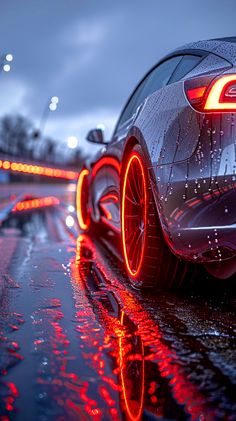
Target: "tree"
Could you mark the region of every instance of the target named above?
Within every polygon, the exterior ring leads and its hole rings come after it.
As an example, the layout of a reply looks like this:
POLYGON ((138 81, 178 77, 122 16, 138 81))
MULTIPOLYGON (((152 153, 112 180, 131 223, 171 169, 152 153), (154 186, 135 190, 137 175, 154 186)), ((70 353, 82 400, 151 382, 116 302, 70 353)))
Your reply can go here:
POLYGON ((32 154, 31 134, 32 130, 32 125, 30 121, 26 118, 20 115, 5 115, 0 121, 0 147, 1 151, 10 154, 17 155, 21 155, 30 158, 32 154))
POLYGON ((65 144, 50 137, 46 137, 37 129, 34 126, 29 119, 21 115, 5 115, 0 120, 0 153, 17 156, 22 159, 25 158, 31 161, 41 161, 50 164, 58 164, 68 166, 80 166, 84 158, 82 151, 80 148, 73 150, 65 148, 65 144))

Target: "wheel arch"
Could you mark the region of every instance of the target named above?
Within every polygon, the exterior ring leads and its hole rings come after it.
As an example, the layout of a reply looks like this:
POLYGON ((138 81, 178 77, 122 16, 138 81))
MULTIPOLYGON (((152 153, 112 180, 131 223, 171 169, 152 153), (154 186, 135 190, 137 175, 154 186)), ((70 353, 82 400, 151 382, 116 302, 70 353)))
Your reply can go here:
POLYGON ((137 127, 133 127, 130 132, 125 145, 122 162, 120 175, 121 195, 122 196, 123 175, 127 162, 130 153, 136 144, 141 146, 147 165, 147 169, 148 177, 150 181, 150 186, 153 196, 159 224, 162 231, 163 239, 169 249, 173 252, 172 241, 171 235, 168 229, 168 225, 160 203, 158 190, 157 181, 154 171, 149 151, 144 138, 141 132, 137 127))
POLYGON ((144 138, 140 130, 136 127, 132 127, 127 137, 127 139, 124 147, 123 156, 121 167, 121 177, 124 170, 125 165, 126 165, 129 154, 134 147, 136 145, 140 145, 142 149, 142 151, 145 156, 145 160, 147 163, 147 168, 149 169, 152 165, 150 155, 144 138))

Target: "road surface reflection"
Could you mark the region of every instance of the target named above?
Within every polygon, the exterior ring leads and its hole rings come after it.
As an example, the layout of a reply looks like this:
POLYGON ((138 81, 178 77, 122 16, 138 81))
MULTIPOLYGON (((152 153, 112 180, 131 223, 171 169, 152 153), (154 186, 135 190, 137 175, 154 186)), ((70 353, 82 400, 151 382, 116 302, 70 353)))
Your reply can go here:
MULTIPOLYGON (((127 287, 116 267, 113 271, 97 245, 91 238, 85 235, 79 235, 77 242, 76 258, 72 263, 72 279, 88 298, 90 304, 89 308, 99 321, 103 329, 103 345, 99 331, 99 341, 92 337, 93 352, 92 359, 99 362, 95 374, 100 376, 100 380, 104 380, 103 357, 104 350, 110 349, 112 373, 117 375, 116 379, 111 379, 106 383, 119 385, 120 397, 120 406, 123 414, 130 420, 137 420, 146 415, 152 413, 159 417, 167 417, 173 419, 194 419, 208 420, 217 418, 217 412, 211 402, 200 389, 191 379, 183 361, 169 344, 175 341, 174 337, 167 340, 165 331, 164 336, 159 326, 151 317, 150 312, 146 310, 142 297, 127 287)), ((87 331, 87 326, 84 332, 82 328, 83 339, 91 345, 91 337, 87 331)), ((153 307, 152 301, 152 313, 159 310, 158 305, 153 307)), ((195 367, 199 370, 204 370, 204 367, 195 367)), ((110 395, 111 390, 107 390, 105 394, 110 395)), ((109 403, 114 405, 114 400, 109 403)), ((189 363, 192 363, 190 355, 189 363)))
POLYGON ((0 362, 0 420, 89 420, 203 420, 234 420, 236 411, 235 387, 236 379, 235 357, 236 353, 235 291, 201 292, 145 294, 130 288, 121 265, 104 245, 104 241, 98 236, 79 235, 75 228, 67 226, 68 206, 62 206, 63 196, 50 206, 32 207, 17 212, 13 210, 2 224, 0 234, 2 249, 0 268, 1 273, 0 336, 1 357, 0 362))

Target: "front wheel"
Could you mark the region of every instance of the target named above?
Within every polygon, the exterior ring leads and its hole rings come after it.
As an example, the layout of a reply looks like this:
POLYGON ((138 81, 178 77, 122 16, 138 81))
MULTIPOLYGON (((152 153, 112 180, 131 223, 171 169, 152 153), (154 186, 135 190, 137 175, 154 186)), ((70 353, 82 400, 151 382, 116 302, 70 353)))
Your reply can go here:
POLYGON ((140 145, 136 145, 129 154, 125 163, 121 184, 121 216, 122 244, 125 267, 130 280, 133 285, 140 288, 161 287, 181 286, 186 276, 188 268, 188 263, 181 261, 173 255, 165 243, 162 232, 151 188, 146 162, 140 145))
POLYGON ((82 231, 88 231, 89 229, 91 224, 91 220, 89 206, 89 179, 88 181, 89 174, 89 170, 85 168, 83 168, 80 173, 78 178, 76 194, 76 205, 77 215, 79 226, 82 231))

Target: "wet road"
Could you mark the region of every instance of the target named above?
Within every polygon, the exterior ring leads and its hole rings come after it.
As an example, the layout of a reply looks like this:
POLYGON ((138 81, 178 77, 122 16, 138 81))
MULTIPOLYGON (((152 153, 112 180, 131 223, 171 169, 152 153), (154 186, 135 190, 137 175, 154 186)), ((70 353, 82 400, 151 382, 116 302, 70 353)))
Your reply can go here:
MULTIPOLYGON (((234 285, 207 285, 199 279, 199 286, 191 291, 153 294, 141 293, 129 287, 120 263, 108 250, 104 240, 79 234, 74 211, 74 187, 44 185, 30 190, 38 196, 56 196, 59 202, 51 204, 28 201, 28 205, 16 206, 5 216, 0 229, 1 254, 0 269, 0 420, 40 421, 55 420, 178 420, 236 420, 236 295, 234 285)), ((26 187, 21 186, 17 192, 15 200, 23 194, 26 187)))

